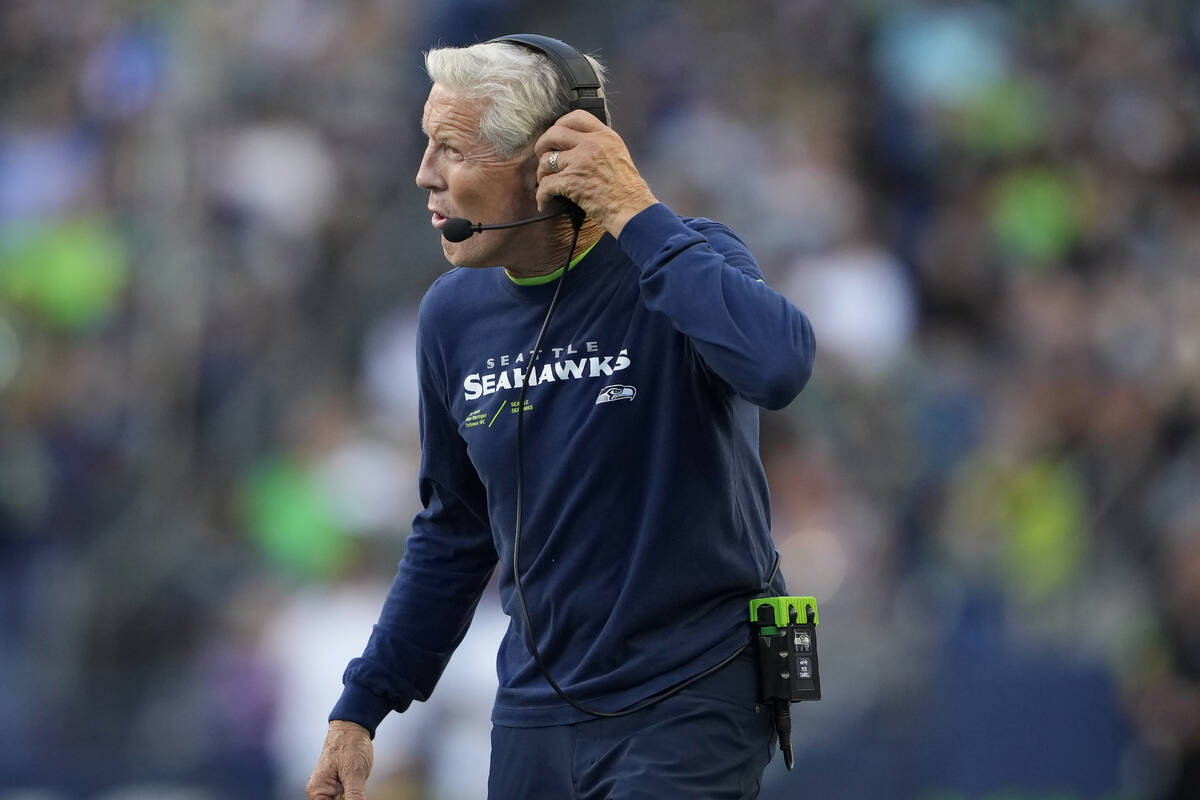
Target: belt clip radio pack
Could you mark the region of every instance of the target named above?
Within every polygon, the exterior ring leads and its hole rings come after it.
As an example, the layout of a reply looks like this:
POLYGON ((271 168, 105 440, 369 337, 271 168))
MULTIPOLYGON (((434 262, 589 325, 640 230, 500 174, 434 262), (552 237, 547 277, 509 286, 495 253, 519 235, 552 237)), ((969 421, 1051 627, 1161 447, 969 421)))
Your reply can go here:
POLYGON ((793 768, 790 709, 790 703, 821 699, 816 630, 818 618, 816 599, 809 596, 774 596, 750 600, 750 617, 758 659, 760 682, 760 701, 773 706, 780 748, 788 771, 793 768))

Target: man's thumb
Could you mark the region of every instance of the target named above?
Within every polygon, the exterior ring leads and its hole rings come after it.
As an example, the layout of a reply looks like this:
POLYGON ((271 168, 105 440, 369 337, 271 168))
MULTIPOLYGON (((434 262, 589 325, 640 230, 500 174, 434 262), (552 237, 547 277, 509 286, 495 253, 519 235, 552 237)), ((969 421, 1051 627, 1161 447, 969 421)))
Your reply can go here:
POLYGON ((359 776, 354 776, 343 779, 343 792, 342 796, 344 800, 366 800, 365 787, 365 780, 359 776))
POLYGON ((344 800, 366 800, 365 783, 367 773, 359 769, 353 768, 342 772, 341 779, 343 790, 343 796, 344 800))

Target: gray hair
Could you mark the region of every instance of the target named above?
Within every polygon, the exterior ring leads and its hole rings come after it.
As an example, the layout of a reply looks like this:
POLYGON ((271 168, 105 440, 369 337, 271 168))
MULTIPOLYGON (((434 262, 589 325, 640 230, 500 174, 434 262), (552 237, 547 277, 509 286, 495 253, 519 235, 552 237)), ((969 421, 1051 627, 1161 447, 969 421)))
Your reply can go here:
MULTIPOLYGON (((425 67, 432 81, 474 100, 484 101, 479 133, 481 139, 495 148, 500 158, 511 158, 530 145, 559 117, 569 110, 570 88, 552 61, 542 54, 512 43, 488 42, 459 48, 449 47, 432 49, 425 54, 425 67)), ((601 82, 600 96, 604 96, 605 69, 600 62, 589 54, 588 58, 601 82)))

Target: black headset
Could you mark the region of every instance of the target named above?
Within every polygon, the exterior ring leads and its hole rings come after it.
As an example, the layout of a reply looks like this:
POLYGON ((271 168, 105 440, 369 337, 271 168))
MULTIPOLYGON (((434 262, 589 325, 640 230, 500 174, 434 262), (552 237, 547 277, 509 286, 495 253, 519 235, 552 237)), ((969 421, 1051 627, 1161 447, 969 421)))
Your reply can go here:
POLYGON ((488 43, 507 43, 519 45, 545 56, 557 67, 569 88, 570 94, 569 109, 585 109, 606 125, 610 125, 606 100, 600 93, 600 80, 590 61, 578 50, 565 42, 551 37, 535 34, 514 34, 491 39, 488 43))

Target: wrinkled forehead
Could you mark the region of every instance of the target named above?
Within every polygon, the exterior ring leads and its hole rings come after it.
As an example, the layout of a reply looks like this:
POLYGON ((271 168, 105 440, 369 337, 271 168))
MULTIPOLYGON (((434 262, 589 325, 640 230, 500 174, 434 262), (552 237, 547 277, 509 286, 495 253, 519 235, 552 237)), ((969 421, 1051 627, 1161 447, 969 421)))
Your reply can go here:
POLYGON ((429 135, 439 131, 455 133, 473 140, 478 136, 480 121, 483 111, 483 102, 438 83, 434 83, 425 102, 421 121, 423 130, 429 135))

